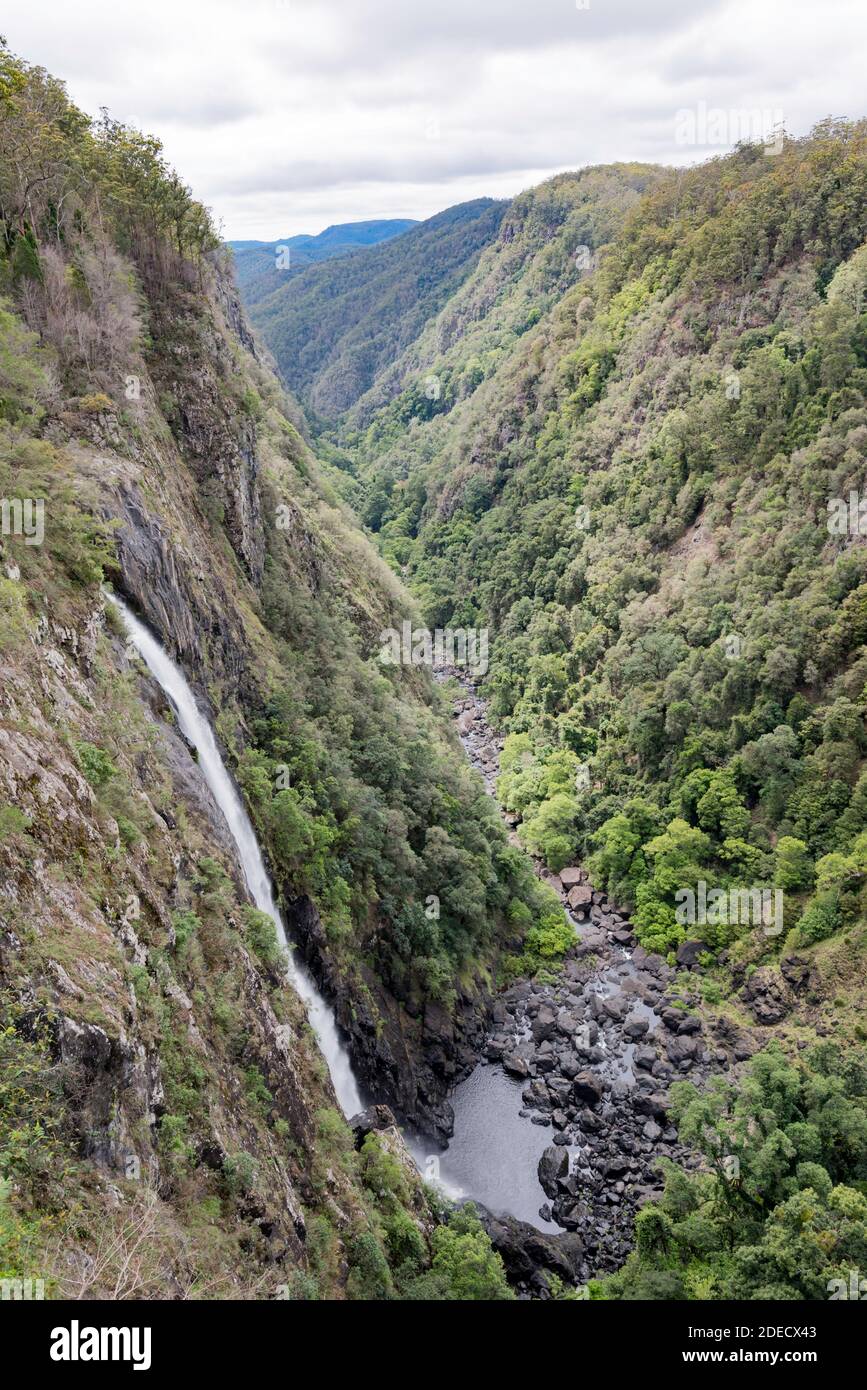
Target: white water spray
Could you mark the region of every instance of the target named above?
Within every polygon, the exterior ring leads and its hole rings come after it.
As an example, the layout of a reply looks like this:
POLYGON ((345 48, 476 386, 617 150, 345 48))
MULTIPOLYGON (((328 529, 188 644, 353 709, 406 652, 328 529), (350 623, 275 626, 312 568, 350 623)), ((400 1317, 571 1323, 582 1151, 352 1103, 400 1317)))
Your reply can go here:
POLYGON ((140 656, 171 702, 181 731, 198 752, 199 766, 230 831, 249 892, 256 906, 273 920, 279 940, 289 954, 289 979, 306 1004, 309 1019, 329 1068, 335 1092, 345 1116, 349 1119, 364 1107, 346 1049, 340 1039, 333 1014, 306 969, 294 957, 255 832, 236 787, 225 766, 208 719, 201 713, 183 671, 168 655, 153 635, 116 594, 106 594, 122 615, 124 624, 140 656))

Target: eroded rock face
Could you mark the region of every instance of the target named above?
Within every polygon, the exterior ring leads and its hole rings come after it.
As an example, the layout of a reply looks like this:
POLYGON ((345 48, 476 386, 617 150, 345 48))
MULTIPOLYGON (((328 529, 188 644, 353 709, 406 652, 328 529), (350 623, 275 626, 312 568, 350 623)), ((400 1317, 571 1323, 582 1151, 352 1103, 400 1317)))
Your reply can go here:
POLYGON ((778 1023, 792 1011, 793 999, 784 979, 768 966, 755 971, 741 990, 741 996, 757 1023, 766 1026, 778 1023))
POLYGON ((319 916, 309 897, 290 899, 286 911, 287 930, 298 945, 319 986, 335 1010, 335 1016, 346 1037, 360 1083, 368 1095, 388 1103, 400 1119, 442 1143, 453 1134, 454 1117, 448 1094, 474 1068, 483 1049, 491 998, 459 993, 453 1015, 432 1001, 415 1017, 386 991, 377 976, 362 966, 358 967, 376 1012, 372 1011, 364 995, 358 993, 336 970, 319 916))
POLYGON ((157 394, 173 403, 168 415, 178 447, 190 467, 206 502, 222 510, 226 533, 248 577, 258 587, 264 571, 265 539, 261 510, 260 471, 255 422, 247 401, 248 382, 237 363, 231 344, 232 336, 253 341, 232 286, 225 285, 212 295, 212 313, 203 315, 182 302, 157 307, 152 332, 160 338, 160 350, 150 365, 157 394))
POLYGON ((201 673, 204 667, 204 655, 201 643, 202 626, 196 620, 190 582, 183 559, 166 533, 162 523, 147 510, 137 485, 128 482, 118 489, 114 514, 122 521, 117 533, 118 555, 125 588, 136 604, 145 620, 168 646, 185 670, 201 673))
POLYGON ((581 1280, 584 1263, 584 1245, 579 1235, 571 1233, 553 1235, 542 1233, 532 1226, 515 1218, 501 1215, 496 1216, 476 1204, 481 1223, 488 1234, 495 1250, 500 1254, 509 1280, 523 1293, 543 1298, 549 1296, 545 1272, 552 1273, 568 1285, 576 1284, 581 1280))
POLYGON ((815 991, 817 983, 812 963, 796 955, 789 955, 780 961, 780 974, 796 997, 806 993, 808 997, 815 991))
POLYGON ((164 524, 146 507, 138 484, 126 479, 117 485, 108 513, 121 521, 117 534, 120 587, 199 690, 200 697, 207 707, 207 685, 215 675, 254 709, 260 700, 246 636, 234 608, 218 577, 206 572, 195 554, 185 552, 168 536, 164 524))

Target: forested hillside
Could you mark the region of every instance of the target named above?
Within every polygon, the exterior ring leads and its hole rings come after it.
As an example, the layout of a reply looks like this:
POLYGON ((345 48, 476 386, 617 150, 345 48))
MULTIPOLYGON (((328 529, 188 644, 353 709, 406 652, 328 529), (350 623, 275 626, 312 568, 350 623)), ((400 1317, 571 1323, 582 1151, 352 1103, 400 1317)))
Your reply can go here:
POLYGON ((314 415, 329 419, 350 406, 371 386, 375 378, 419 334, 429 316, 436 313, 473 270, 479 253, 495 233, 506 204, 483 198, 442 211, 396 239, 352 257, 309 269, 251 308, 253 321, 276 359, 283 381, 314 415))
POLYGON ((416 225, 412 219, 385 219, 334 225, 315 236, 303 234, 277 239, 273 242, 251 241, 231 241, 227 243, 233 254, 233 264, 236 282, 249 309, 281 287, 289 277, 300 274, 305 267, 339 256, 344 256, 392 239, 416 225))
POLYGON ((855 1261, 864 1230, 864 1072, 846 1050, 863 1039, 867 841, 867 560, 863 500, 867 477, 867 125, 830 121, 773 155, 752 145, 688 171, 600 170, 554 181, 515 200, 472 276, 332 433, 336 455, 354 475, 353 499, 394 567, 409 581, 430 626, 490 628, 493 658, 481 689, 506 740, 498 789, 524 844, 554 870, 583 859, 595 883, 631 912, 641 946, 693 971, 709 1013, 728 1022, 757 1022, 784 1052, 762 1064, 742 1101, 725 1088, 706 1102, 686 1095, 675 1105, 684 1130, 707 1155, 709 1177, 672 1176, 664 1206, 645 1209, 635 1263, 604 1297, 819 1297, 829 1266, 819 1247, 855 1261), (766 892, 774 915, 738 915, 737 903, 766 892), (740 1153, 743 1175, 734 1193, 721 1156, 740 1153), (836 1052, 808 1049, 833 1029, 836 1052))
MULTIPOLYGON (((594 265, 599 248, 610 241, 626 212, 663 172, 654 166, 634 164, 610 166, 561 175, 515 199, 481 258, 478 269, 398 359, 380 372, 373 386, 342 422, 341 436, 350 440, 350 430, 362 428, 381 407, 401 395, 396 411, 402 423, 447 412, 499 366, 569 288, 594 265)), ((388 429, 389 416, 377 414, 377 430, 388 429)))
POLYGON ((0 49, 0 495, 3 499, 0 598, 0 1272, 43 1279, 49 1296, 129 1298, 422 1296, 510 1297, 498 1258, 470 1215, 453 1224, 421 1186, 396 1130, 353 1135, 339 1112, 326 1066, 285 972, 272 921, 252 907, 222 820, 168 706, 104 601, 103 584, 113 583, 139 611, 193 681, 253 813, 291 924, 357 1042, 358 1068, 375 1066, 376 1097, 447 1128, 446 1092, 461 1048, 461 1006, 471 1028, 501 945, 515 941, 514 912, 536 918, 552 908, 460 759, 427 677, 379 665, 379 630, 409 611, 409 600, 319 474, 314 459, 283 413, 283 393, 253 343, 207 212, 165 163, 158 141, 108 119, 94 124, 70 103, 60 82, 0 49))
MULTIPOLYGON (((773 159, 754 148, 667 179, 647 193, 593 271, 565 293, 541 325, 472 393, 433 422, 401 421, 398 401, 360 443, 369 513, 393 559, 406 568, 431 623, 490 624, 497 654, 486 683, 494 712, 510 731, 502 793, 553 867, 580 848, 615 895, 634 904, 644 944, 668 952, 684 939, 671 899, 672 867, 693 868, 710 883, 783 877, 789 896, 787 926, 801 942, 829 935, 856 917, 863 745, 865 548, 848 515, 850 494, 863 488, 867 168, 864 127, 826 126, 773 159), (576 795, 573 775, 584 762, 591 785, 576 795), (846 499, 843 525, 835 499, 846 499)), ((709 947, 728 947, 727 934, 710 932, 709 947)))

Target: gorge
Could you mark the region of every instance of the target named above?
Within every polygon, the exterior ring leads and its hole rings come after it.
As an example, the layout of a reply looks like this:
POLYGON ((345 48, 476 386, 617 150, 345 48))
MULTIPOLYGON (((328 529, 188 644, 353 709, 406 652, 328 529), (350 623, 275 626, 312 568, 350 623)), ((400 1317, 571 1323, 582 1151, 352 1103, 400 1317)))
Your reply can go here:
MULTIPOLYGON (((108 594, 108 599, 119 611, 135 655, 143 661, 170 701, 183 736, 192 748, 235 845, 242 874, 255 906, 274 922, 281 945, 288 950, 290 982, 304 1003, 344 1116, 350 1121, 359 1116, 364 1106, 345 1045, 339 1038, 334 1014, 292 949, 255 833, 218 748, 211 728, 181 670, 117 594, 108 594)), ((453 1139, 437 1168, 437 1180, 451 1198, 478 1199, 497 1217, 501 1212, 553 1232, 561 1228, 539 1214, 538 1208, 545 1195, 535 1175, 541 1156, 540 1136, 520 1120, 518 1088, 507 1076, 478 1068, 456 1089, 453 1139), (499 1165, 492 1161, 496 1153, 503 1155, 499 1165)), ((420 1136, 412 1142, 422 1173, 431 1166, 420 1136)))
POLYGON ((368 1301, 818 1301, 859 1265, 867 1232, 867 1064, 863 1023, 867 901, 867 548, 835 504, 864 490, 867 464, 867 127, 841 120, 684 169, 630 161, 558 174, 510 199, 475 198, 427 218, 340 224, 284 277, 265 240, 244 259, 241 290, 213 219, 141 130, 78 110, 58 80, 0 45, 0 760, 0 1268, 42 1283, 50 1299, 368 1301), (691 922, 678 907, 770 892, 775 921, 721 913, 691 922), (460 664, 432 672, 439 650, 460 664))
MULTIPOLYGON (((618 1268, 629 1250, 629 1234, 636 1204, 658 1186, 651 1165, 629 1158, 630 1151, 692 1159, 678 1147, 660 1087, 676 1068, 700 1073, 712 1057, 693 1045, 701 1020, 672 1009, 673 999, 666 1000, 672 1037, 667 1060, 657 1058, 651 1035, 664 1026, 654 1004, 661 1008, 662 984, 672 982, 673 972, 638 948, 643 970, 636 967, 630 929, 597 892, 588 889, 586 905, 575 916, 566 908, 579 942, 567 966, 570 983, 555 989, 516 984, 493 1005, 494 1032, 487 1040, 484 1057, 453 1094, 454 1129, 446 1151, 436 1161, 436 1179, 449 1197, 479 1202, 510 1267, 516 1247, 524 1254, 519 1226, 497 1220, 504 1215, 547 1232, 581 1229, 581 1244, 573 1245, 561 1265, 583 1281, 599 1268, 618 1268), (566 1075, 555 1075, 550 1039, 558 1032, 578 1049, 560 1056, 566 1075), (628 1099, 638 1121, 615 1114, 628 1099), (613 1139, 603 1151, 600 1140, 609 1128, 613 1139), (555 1144, 549 1146, 546 1130, 553 1122, 555 1144), (522 1079, 540 1077, 522 1092, 522 1079), (594 961, 589 971, 578 964, 589 957, 594 961), (584 1110, 572 1106, 572 1092, 584 1110), (567 1114, 579 1124, 567 1128, 567 1114), (554 1199, 554 1219, 546 1197, 554 1199)), ((256 907, 274 922, 281 945, 288 950, 290 981, 304 1003, 343 1113, 350 1122, 360 1117, 364 1104, 331 1008, 292 949, 255 833, 206 720, 181 670, 117 594, 110 595, 134 648, 172 703, 181 732, 192 748, 236 847, 243 878, 256 907)), ((455 707, 465 752, 492 790, 491 735, 483 704, 465 678, 455 707)), ((421 1171, 430 1177, 431 1159, 420 1136, 410 1140, 421 1171)), ((727 1039, 739 1060, 751 1054, 753 1043, 743 1036, 727 1039)), ((719 1050, 713 1060, 729 1065, 727 1054, 719 1050)))

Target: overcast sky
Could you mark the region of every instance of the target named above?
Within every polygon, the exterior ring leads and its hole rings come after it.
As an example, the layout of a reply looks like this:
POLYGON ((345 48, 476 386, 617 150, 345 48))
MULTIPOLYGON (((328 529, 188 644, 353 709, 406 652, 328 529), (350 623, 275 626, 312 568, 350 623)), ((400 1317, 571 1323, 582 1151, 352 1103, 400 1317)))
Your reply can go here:
POLYGON ((482 195, 507 196, 558 171, 622 158, 688 163, 727 148, 740 136, 783 120, 790 133, 801 134, 824 115, 866 116, 867 8, 863 0, 588 0, 479 0, 27 0, 0 26, 13 50, 64 79, 74 100, 93 114, 102 106, 160 136, 171 161, 221 221, 227 238, 269 238, 321 230, 330 223, 380 217, 424 217, 457 202, 482 195))

